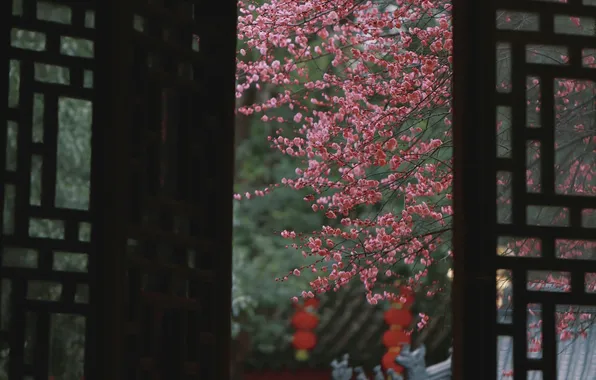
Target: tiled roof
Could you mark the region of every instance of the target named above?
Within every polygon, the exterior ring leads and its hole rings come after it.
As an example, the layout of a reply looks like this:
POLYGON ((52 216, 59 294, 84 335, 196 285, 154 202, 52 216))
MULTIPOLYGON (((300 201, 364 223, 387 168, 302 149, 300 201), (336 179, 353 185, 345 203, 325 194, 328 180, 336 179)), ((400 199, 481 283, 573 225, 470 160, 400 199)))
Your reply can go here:
MULTIPOLYGON (((363 293, 361 284, 354 284, 360 286, 352 286, 337 293, 333 292, 320 297, 320 304, 318 310, 320 321, 315 331, 318 339, 317 345, 310 354, 307 361, 300 362, 295 359, 294 349, 286 338, 277 340, 272 354, 260 353, 253 353, 247 358, 245 366, 246 370, 265 369, 272 370, 277 369, 310 368, 330 369, 330 363, 335 359, 342 357, 345 353, 349 353, 351 363, 366 368, 371 368, 377 365, 386 350, 381 343, 382 334, 387 330, 383 317, 384 308, 371 306, 367 302, 363 293)), ((290 324, 291 314, 286 317, 288 337, 295 331, 290 324)))
MULTIPOLYGON (((324 369, 328 370, 332 361, 349 352, 351 365, 372 369, 377 365, 385 350, 381 343, 381 336, 387 328, 383 319, 383 308, 368 306, 360 287, 353 287, 342 292, 332 293, 322 298, 319 309, 320 323, 316 330, 318 341, 317 345, 306 362, 296 361, 293 349, 286 339, 280 339, 273 354, 253 354, 246 363, 246 370, 269 369, 267 370, 302 368, 324 369)), ((572 380, 596 380, 596 328, 584 324, 582 327, 588 335, 584 338, 580 337, 563 341, 557 340, 559 379, 572 380)), ((499 380, 508 380, 507 372, 513 370, 513 354, 512 339, 503 337, 499 342, 499 380)), ((450 359, 428 368, 433 380, 446 379, 450 376, 450 359)), ((581 312, 590 316, 589 322, 596 318, 596 308, 583 308, 581 312)), ((538 321, 540 317, 540 310, 534 310, 534 314, 527 315, 529 323, 538 321)), ((504 309, 499 313, 502 321, 511 318, 511 312, 504 309)), ((528 380, 541 380, 540 374, 529 373, 528 380)), ((288 322, 287 330, 289 335, 294 331, 288 322)), ((561 313, 567 309, 560 309, 561 313)))

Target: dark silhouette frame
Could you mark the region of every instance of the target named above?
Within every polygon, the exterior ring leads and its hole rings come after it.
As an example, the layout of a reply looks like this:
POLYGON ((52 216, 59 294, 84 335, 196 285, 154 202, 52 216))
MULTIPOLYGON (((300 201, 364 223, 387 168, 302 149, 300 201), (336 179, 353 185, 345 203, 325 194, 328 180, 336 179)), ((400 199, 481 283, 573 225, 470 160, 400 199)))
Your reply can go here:
POLYGON ((490 1, 454 0, 454 45, 455 221, 455 263, 453 305, 454 313, 454 378, 459 380, 492 379, 498 375, 497 344, 498 337, 508 337, 513 340, 513 379, 525 379, 529 371, 540 371, 544 380, 555 380, 557 375, 556 314, 560 305, 596 305, 596 295, 585 290, 585 274, 596 272, 596 263, 592 260, 573 260, 556 257, 556 240, 567 239, 594 241, 594 230, 582 224, 582 211, 596 207, 596 197, 561 194, 555 190, 555 125, 554 82, 556 78, 596 80, 596 71, 582 65, 582 50, 596 47, 596 39, 592 36, 565 35, 555 29, 554 20, 556 15, 596 18, 596 8, 591 1, 571 0, 564 2, 530 1, 490 1), (569 292, 527 289, 528 271, 569 272, 571 287, 569 292), (530 238, 541 240, 541 256, 530 258, 497 255, 499 237, 530 238), (527 206, 545 206, 566 207, 569 211, 568 226, 531 226, 527 221, 527 206), (512 272, 512 321, 497 321, 496 287, 496 272, 503 269, 512 272), (546 65, 529 62, 526 58, 527 45, 554 45, 567 47, 569 54, 569 63, 564 65, 546 65), (526 190, 526 145, 527 141, 539 141, 541 145, 541 191, 537 193, 526 190), (506 172, 512 175, 512 217, 510 223, 497 222, 497 172, 506 172), (527 328, 528 320, 527 310, 529 304, 540 305, 542 321, 542 358, 528 356, 527 328), (513 11, 538 17, 539 30, 498 30, 495 22, 497 11, 513 11), (497 157, 496 110, 498 106, 511 108, 511 157, 497 157), (526 122, 526 81, 529 76, 539 78, 541 95, 540 128, 530 128, 526 122), (511 92, 497 92, 496 49, 499 42, 511 45, 511 92))
MULTIPOLYGON (((7 134, 0 134, 0 200, 4 200, 9 185, 16 192, 13 205, 3 201, 0 209, 15 219, 10 231, 0 224, 2 253, 9 249, 33 249, 38 257, 35 267, 21 268, 0 264, 0 278, 3 282, 12 319, 0 330, 0 344, 10 348, 7 371, 9 379, 49 379, 50 321, 54 314, 70 314, 85 318, 85 344, 84 379, 226 379, 229 375, 231 280, 231 234, 234 140, 234 104, 236 25, 236 2, 232 0, 209 2, 169 0, 143 1, 45 1, 51 5, 69 9, 70 23, 39 19, 37 0, 13 0, 0 4, 0 23, 4 36, 2 45, 4 73, 9 72, 9 60, 19 61, 18 103, 9 105, 5 94, 2 116, 18 127, 16 169, 6 170, 7 134), (87 209, 56 207, 57 140, 60 127, 57 102, 62 96, 92 103, 90 189, 90 201, 87 209), (88 258, 88 270, 76 274, 55 269, 52 263, 57 251, 80 253, 88 258), (47 83, 35 77, 35 63, 58 66, 69 72, 69 83, 47 83), (49 281, 62 287, 56 300, 27 299, 27 288, 34 282, 49 281), (61 40, 64 36, 88 41, 94 46, 92 57, 70 56, 61 51, 61 40), (43 142, 31 141, 34 93, 44 95, 43 142), (16 46, 13 38, 17 29, 35 32, 45 37, 45 49, 31 50, 16 46), (32 156, 39 156, 43 162, 40 205, 30 204, 32 156), (31 236, 28 226, 32 218, 48 220, 63 226, 62 236, 31 236), (32 361, 25 354, 26 315, 32 315, 36 324, 32 361), (83 223, 91 225, 91 238, 83 241, 78 231, 83 223), (88 301, 77 301, 78 288, 88 287, 88 301)), ((8 94, 7 74, 0 78, 0 85, 8 94)))

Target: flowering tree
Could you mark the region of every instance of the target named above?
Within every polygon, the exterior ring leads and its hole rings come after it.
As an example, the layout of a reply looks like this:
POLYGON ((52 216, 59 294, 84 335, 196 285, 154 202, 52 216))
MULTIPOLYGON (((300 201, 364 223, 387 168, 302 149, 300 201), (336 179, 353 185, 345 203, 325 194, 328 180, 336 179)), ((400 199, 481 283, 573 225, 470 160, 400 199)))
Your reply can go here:
MULTIPOLYGON (((364 282, 371 304, 392 296, 391 292, 374 292, 380 269, 402 260, 410 264, 423 264, 415 277, 424 276, 427 266, 433 262, 432 253, 437 250, 449 230, 450 144, 449 120, 451 35, 447 1, 398 3, 398 6, 368 2, 322 2, 272 1, 259 6, 241 3, 239 40, 246 40, 247 47, 257 52, 250 61, 239 60, 237 97, 251 87, 269 83, 279 86, 279 93, 262 102, 240 107, 239 112, 244 114, 263 113, 262 120, 295 127, 286 132, 281 128, 270 138, 272 145, 285 154, 297 157, 302 164, 296 171, 296 178, 282 178, 282 183, 294 189, 308 191, 304 201, 312 203, 313 212, 324 212, 330 223, 309 236, 285 230, 282 237, 299 240, 292 246, 301 250, 304 255, 318 258, 308 268, 320 274, 311 284, 315 292, 338 289, 356 275, 364 282), (275 115, 283 106, 293 110, 295 115, 290 119, 275 115)), ((391 269, 382 272, 391 277, 391 269)), ((267 188, 255 195, 265 195, 267 188)), ((302 267, 292 273, 298 276, 302 267)))
MULTIPOLYGON (((436 265, 446 270, 450 262, 451 191, 452 177, 451 154, 450 105, 452 34, 450 20, 450 2, 443 0, 411 0, 383 1, 269 0, 259 3, 240 0, 239 35, 240 47, 237 74, 237 97, 242 98, 250 89, 276 88, 263 99, 239 106, 238 113, 245 115, 259 115, 263 121, 279 125, 275 134, 269 138, 273 148, 296 159, 295 177, 281 179, 282 184, 303 193, 314 213, 323 213, 329 221, 319 229, 308 233, 286 230, 280 234, 309 261, 280 280, 312 271, 311 290, 302 292, 304 297, 340 288, 355 278, 363 282, 369 303, 398 298, 400 294, 385 286, 386 279, 400 277, 394 267, 403 264, 409 266, 408 283, 416 287, 436 265)), ((594 195, 593 160, 596 125, 590 115, 594 110, 593 85, 561 78, 556 84, 559 89, 555 103, 557 124, 557 191, 594 195)), ((528 146, 527 189, 540 189, 540 150, 536 143, 528 146)), ((501 254, 536 255, 541 246, 537 241, 505 239, 501 246, 501 254)), ((538 123, 541 103, 538 80, 530 78, 527 87, 528 123, 538 123)), ((498 209, 500 222, 508 223, 511 182, 505 173, 497 178, 499 189, 498 209)), ((501 144, 499 155, 510 155, 510 115, 503 109, 498 112, 497 134, 501 144)), ((498 89, 505 92, 510 90, 509 49, 506 45, 498 51, 499 67, 498 89)), ((526 28, 536 22, 529 15, 503 13, 496 16, 501 28, 526 28)), ((529 216, 535 224, 559 223, 567 218, 566 210, 543 210, 529 210, 529 216)), ((561 257, 589 257, 592 244, 585 242, 560 242, 561 257)), ((541 63, 565 63, 566 55, 543 47, 530 47, 529 55, 541 63)), ((564 289, 569 280, 563 276, 536 274, 530 278, 535 287, 547 281, 564 289)), ((590 32, 577 18, 556 21, 570 32, 590 32)), ((431 297, 445 288, 443 282, 434 280, 425 284, 424 292, 431 297)), ((265 195, 278 185, 235 196, 237 200, 265 195)), ((594 64, 594 58, 586 54, 586 64, 594 64)), ((593 220, 590 212, 585 215, 587 221, 593 220)), ((419 328, 429 319, 423 316, 419 328)))

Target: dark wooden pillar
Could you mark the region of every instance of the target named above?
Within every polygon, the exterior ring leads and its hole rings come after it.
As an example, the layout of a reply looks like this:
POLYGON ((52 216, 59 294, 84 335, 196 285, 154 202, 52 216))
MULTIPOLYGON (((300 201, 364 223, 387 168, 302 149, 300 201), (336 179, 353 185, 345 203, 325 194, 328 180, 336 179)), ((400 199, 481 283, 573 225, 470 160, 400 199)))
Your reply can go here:
POLYGON ((493 342, 495 334, 495 282, 494 267, 496 207, 495 168, 496 153, 494 122, 490 124, 493 101, 494 77, 494 50, 492 24, 494 17, 490 1, 480 1, 454 0, 453 5, 454 43, 453 107, 454 134, 454 235, 453 326, 454 341, 453 346, 453 379, 470 380, 475 378, 496 379, 496 347, 493 342))

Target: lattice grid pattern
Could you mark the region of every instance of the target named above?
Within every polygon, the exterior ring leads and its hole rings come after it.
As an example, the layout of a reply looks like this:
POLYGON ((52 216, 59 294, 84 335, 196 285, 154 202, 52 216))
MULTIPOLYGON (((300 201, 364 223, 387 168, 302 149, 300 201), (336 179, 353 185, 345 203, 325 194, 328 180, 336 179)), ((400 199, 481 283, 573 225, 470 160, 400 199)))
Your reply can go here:
POLYGON ((10 19, 10 24, 1 27, 10 33, 10 47, 3 47, 8 54, 2 58, 9 68, 8 104, 1 106, 7 120, 0 138, 0 165, 3 172, 0 194, 3 199, 2 246, 0 269, 2 302, 1 306, 2 374, 11 379, 46 379, 53 374, 65 379, 78 379, 86 373, 85 359, 95 354, 84 347, 88 336, 90 264, 94 253, 90 235, 92 224, 89 201, 91 119, 93 111, 93 85, 95 28, 93 1, 68 6, 30 0, 3 1, 0 11, 10 19), (60 332, 69 329, 66 335, 60 332))
MULTIPOLYGON (((496 16, 493 51, 497 70, 493 113, 484 120, 497 126, 496 146, 489 151, 494 154, 497 183, 497 204, 494 248, 499 288, 504 282, 510 287, 505 294, 499 289, 501 307, 513 307, 512 318, 497 320, 496 332, 499 356, 503 347, 513 346, 513 364, 502 373, 497 373, 497 379, 506 378, 555 380, 563 363, 557 359, 566 331, 555 329, 570 311, 580 320, 593 321, 596 296, 590 288, 596 268, 592 253, 596 236, 592 220, 592 210, 596 209, 596 191, 589 167, 596 165, 595 145, 592 139, 596 136, 594 84, 596 77, 591 49, 596 48, 596 32, 594 28, 596 16, 596 2, 570 0, 564 1, 492 1, 492 13, 496 16), (535 324, 537 316, 542 319, 542 326, 535 324)), ((579 380, 591 378, 585 371, 576 372, 579 380)), ((578 333, 578 328, 570 325, 568 333, 578 333)), ((504 359, 499 358, 498 366, 502 368, 504 359)))
POLYGON ((7 34, 5 66, 8 70, 5 134, 0 134, 2 180, 0 194, 3 215, 0 263, 1 294, 0 313, 0 379, 31 379, 92 380, 106 373, 128 379, 221 379, 228 371, 229 325, 231 274, 231 218, 235 39, 233 27, 236 16, 234 1, 217 3, 218 16, 200 18, 196 1, 160 0, 125 2, 10 0, 0 4, 0 25, 7 34), (199 36, 205 36, 203 45, 213 63, 202 61, 199 36), (220 273, 216 288, 214 273, 220 273), (216 28, 227 24, 228 31, 216 28), (214 330, 222 334, 215 340, 214 330))

